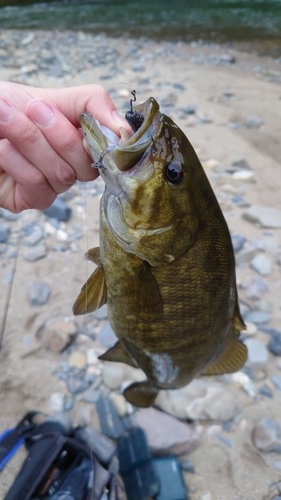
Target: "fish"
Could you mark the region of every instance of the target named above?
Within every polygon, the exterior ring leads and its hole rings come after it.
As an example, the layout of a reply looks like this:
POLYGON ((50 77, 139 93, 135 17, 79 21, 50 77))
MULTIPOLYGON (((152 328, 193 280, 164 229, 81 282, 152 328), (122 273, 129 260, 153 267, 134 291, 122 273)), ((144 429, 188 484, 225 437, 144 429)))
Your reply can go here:
POLYGON ((73 314, 83 314, 94 311, 106 303, 110 324, 118 339, 117 343, 98 358, 105 361, 121 362, 142 369, 147 379, 130 384, 123 393, 127 401, 140 408, 153 405, 159 391, 183 388, 199 375, 217 375, 239 371, 247 359, 247 348, 239 339, 240 333, 245 327, 239 308, 235 271, 235 261, 230 232, 216 197, 202 166, 189 140, 171 118, 161 112, 158 102, 151 96, 144 103, 136 105, 126 115, 132 129, 131 134, 120 128, 121 138, 101 125, 87 112, 82 113, 80 121, 89 153, 105 184, 105 189, 100 201, 100 247, 88 250, 87 258, 97 266, 83 287, 73 306, 73 314))

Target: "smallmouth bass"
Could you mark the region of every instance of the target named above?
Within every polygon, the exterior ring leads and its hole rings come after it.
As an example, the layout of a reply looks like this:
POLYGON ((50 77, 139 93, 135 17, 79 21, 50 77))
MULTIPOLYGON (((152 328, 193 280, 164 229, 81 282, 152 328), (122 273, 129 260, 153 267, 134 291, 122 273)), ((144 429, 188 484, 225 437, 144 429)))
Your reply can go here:
POLYGON ((100 247, 89 250, 87 257, 98 266, 82 289, 73 307, 74 314, 88 313, 107 303, 109 321, 119 341, 99 359, 122 362, 140 368, 146 373, 147 380, 131 384, 124 392, 126 399, 135 406, 148 407, 153 404, 159 390, 181 388, 199 374, 212 375, 235 372, 241 368, 247 359, 247 348, 239 339, 240 331, 245 328, 239 309, 235 275, 235 260, 229 231, 220 207, 195 151, 182 131, 168 116, 162 114, 155 99, 150 97, 145 103, 135 106, 127 118, 132 128, 131 136, 121 129, 122 141, 114 134, 102 127, 87 113, 81 114, 81 124, 89 151, 105 183, 105 189, 100 206, 100 247))

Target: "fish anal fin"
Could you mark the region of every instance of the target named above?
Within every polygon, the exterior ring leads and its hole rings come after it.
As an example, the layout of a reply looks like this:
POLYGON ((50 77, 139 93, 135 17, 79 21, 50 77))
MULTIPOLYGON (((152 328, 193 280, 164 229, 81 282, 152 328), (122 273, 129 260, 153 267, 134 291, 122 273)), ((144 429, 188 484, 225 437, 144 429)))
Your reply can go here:
POLYGON ((135 382, 125 389, 124 395, 128 402, 137 407, 142 407, 146 408, 152 406, 154 403, 159 390, 148 381, 142 382, 135 382))
POLYGON ((82 288, 80 293, 75 302, 73 306, 73 313, 76 315, 89 313, 94 311, 99 308, 106 303, 107 297, 107 290, 105 276, 104 271, 102 265, 99 265, 89 278, 82 288))
POLYGON ((151 271, 150 266, 143 263, 135 276, 126 276, 126 285, 124 295, 124 300, 126 300, 131 307, 132 311, 139 316, 150 315, 155 319, 160 319, 163 315, 163 304, 162 299, 157 282, 151 271))
POLYGON ((108 349, 105 353, 100 356, 99 357, 100 360, 107 361, 121 362, 129 365, 136 368, 140 368, 132 356, 130 354, 122 345, 119 340, 112 348, 108 349))
POLYGON ((100 257, 100 249, 99 247, 95 247, 90 249, 89 249, 87 253, 86 254, 86 258, 91 261, 95 263, 96 265, 100 265, 101 264, 100 257))
POLYGON ((235 338, 229 343, 226 349, 219 358, 204 369, 201 373, 201 375, 219 375, 223 374, 236 372, 242 368, 247 359, 247 347, 241 342, 235 338))

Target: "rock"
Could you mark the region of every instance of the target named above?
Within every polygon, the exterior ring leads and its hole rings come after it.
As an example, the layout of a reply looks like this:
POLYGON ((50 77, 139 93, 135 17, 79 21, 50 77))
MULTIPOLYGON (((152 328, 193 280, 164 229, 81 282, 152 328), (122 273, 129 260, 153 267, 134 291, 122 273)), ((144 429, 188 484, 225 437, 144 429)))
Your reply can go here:
POLYGON ((260 420, 253 430, 253 441, 255 445, 259 450, 267 452, 273 452, 281 453, 281 428, 278 422, 272 419, 268 418, 264 418, 260 420))
POLYGON ((0 210, 0 215, 5 219, 9 221, 15 221, 22 217, 23 213, 20 213, 16 214, 6 209, 2 208, 0 210))
POLYGON ((219 163, 218 162, 216 159, 208 159, 210 160, 203 161, 202 164, 203 168, 206 169, 213 169, 217 167, 219 163))
MULTIPOLYGON (((281 471, 281 461, 275 461, 274 463, 274 467, 278 470, 281 471)), ((278 499, 281 498, 280 496, 277 497, 278 499)))
POLYGON ((109 321, 107 321, 104 325, 99 334, 99 340, 103 346, 108 347, 113 347, 116 343, 118 340, 110 325, 109 321))
POLYGON ((105 303, 104 305, 95 311, 93 313, 94 317, 99 320, 102 320, 107 319, 108 315, 107 309, 107 305, 105 303))
POLYGON ((240 170, 252 170, 250 165, 249 164, 245 159, 241 158, 241 159, 234 161, 231 165, 227 170, 228 172, 233 173, 240 170))
POLYGON ((96 404, 99 399, 101 395, 101 391, 97 389, 90 388, 86 390, 85 391, 82 397, 83 401, 88 402, 86 403, 96 404))
POLYGON ((246 169, 245 170, 241 170, 237 171, 232 174, 232 179, 235 180, 249 181, 253 181, 254 179, 254 172, 250 170, 246 169))
POLYGON ((54 352, 61 352, 71 343, 78 331, 78 327, 76 323, 68 317, 59 316, 50 319, 40 328, 39 333, 43 343, 45 347, 49 349, 54 352))
POLYGON ((96 354, 94 348, 88 348, 86 352, 87 364, 90 365, 96 365, 98 361, 97 355, 96 354))
POLYGON ((264 294, 268 289, 268 287, 264 280, 260 277, 256 276, 252 278, 251 283, 248 288, 246 292, 246 296, 248 299, 255 300, 260 300, 264 294))
POLYGON ((254 255, 256 256, 251 260, 251 267, 256 271, 262 276, 266 276, 270 274, 271 270, 271 263, 269 259, 263 254, 259 253, 261 254, 254 255))
POLYGON ((268 351, 263 343, 256 339, 249 338, 244 340, 244 344, 245 344, 248 350, 248 357, 245 365, 253 370, 258 370, 262 369, 266 366, 268 359, 268 351))
POLYGON ((8 240, 10 232, 10 224, 7 222, 1 222, 0 225, 0 243, 6 243, 8 240))
POLYGON ((63 412, 64 410, 65 399, 66 397, 64 393, 63 393, 57 392, 59 393, 54 393, 50 398, 49 403, 52 410, 58 412, 63 412))
POLYGON ((252 336, 256 334, 257 330, 257 328, 255 324, 251 322, 247 321, 245 321, 246 329, 241 331, 241 335, 250 336, 252 336))
POLYGON ((118 439, 125 431, 125 427, 123 422, 119 416, 111 400, 107 397, 101 396, 98 401, 96 406, 99 417, 101 428, 103 433, 107 436, 114 439, 118 439))
POLYGON ((71 368, 72 367, 76 368, 80 370, 86 367, 87 363, 87 360, 86 355, 79 351, 74 351, 69 355, 68 360, 68 364, 71 368))
POLYGON ((235 253, 239 252, 243 247, 245 242, 246 242, 246 238, 244 236, 238 235, 231 235, 232 242, 233 248, 235 253))
POLYGON ((281 228, 281 211, 277 209, 255 205, 251 205, 243 214, 242 217, 247 220, 251 222, 255 223, 264 228, 281 228))
POLYGON ((281 391, 281 375, 277 374, 274 374, 270 376, 270 378, 275 387, 280 391, 281 391))
POLYGON ((266 385, 264 385, 259 389, 258 393, 262 395, 265 395, 266 397, 273 398, 273 395, 272 391, 269 386, 265 384, 266 385))
POLYGON ((80 440, 87 444, 87 445, 98 459, 103 465, 108 465, 116 451, 116 445, 112 441, 95 429, 91 427, 87 426, 86 427, 80 428, 76 431, 75 436, 80 440))
POLYGON ((235 395, 229 390, 219 385, 213 384, 202 379, 194 379, 189 385, 181 389, 172 391, 160 391, 156 400, 156 404, 165 411, 179 418, 184 419, 188 418, 192 419, 207 420, 205 419, 222 421, 231 420, 241 411, 241 406, 235 395))
POLYGON ((278 333, 274 333, 271 337, 271 339, 269 342, 267 346, 270 352, 277 356, 281 356, 281 332, 276 332, 278 333))
POLYGON ((33 262, 45 257, 46 257, 47 253, 47 249, 45 244, 44 243, 40 243, 36 245, 27 250, 24 255, 25 260, 31 261, 33 262))
POLYGON ((193 463, 190 459, 186 458, 181 460, 180 459, 180 463, 181 469, 185 471, 185 472, 194 473, 195 473, 195 468, 193 463))
POLYGON ((52 218, 54 218, 60 221, 64 221, 64 222, 68 221, 72 214, 72 210, 71 209, 61 198, 57 197, 53 203, 48 209, 44 210, 43 211, 44 214, 52 218))
POLYGON ((241 264, 246 263, 252 259, 255 256, 256 252, 256 248, 250 245, 248 247, 244 248, 243 248, 238 252, 235 255, 235 259, 237 264, 241 264))
POLYGON ((201 500, 212 500, 212 494, 209 492, 207 492, 207 493, 201 496, 200 499, 201 500))
POLYGON ((251 129, 258 128, 264 123, 262 119, 256 116, 249 116, 245 119, 244 124, 247 127, 245 128, 251 129))
POLYGON ((29 290, 29 299, 30 305, 35 306, 43 305, 47 303, 49 299, 51 291, 51 289, 48 283, 42 282, 33 282, 30 287, 29 290))
POLYGON ((114 390, 118 388, 122 383, 125 377, 125 373, 123 368, 118 366, 112 365, 105 365, 103 371, 102 375, 104 384, 112 390, 114 390))
POLYGON ((85 379, 78 378, 78 377, 73 376, 69 378, 68 383, 68 387, 71 394, 77 394, 82 392, 88 389, 89 384, 88 383, 85 379))
POLYGON ((24 242, 26 245, 31 246, 37 245, 42 239, 44 236, 44 232, 42 228, 38 226, 39 227, 35 227, 33 231, 29 235, 25 237, 24 242))
POLYGON ((119 416, 122 417, 123 417, 128 414, 128 410, 127 406, 128 404, 125 398, 122 394, 118 394, 113 392, 109 396, 115 407, 119 416))
POLYGON ((252 381, 249 376, 245 373, 241 371, 239 371, 232 374, 231 373, 231 378, 233 382, 243 389, 249 396, 254 397, 256 392, 255 387, 252 381))
POLYGON ((194 431, 190 425, 179 421, 170 415, 168 415, 153 408, 139 409, 135 415, 132 422, 133 427, 141 427, 145 432, 151 452, 156 455, 170 455, 174 454, 178 455, 190 452, 199 445, 199 436, 196 431, 194 431))
POLYGON ((267 323, 270 319, 270 315, 268 312, 258 311, 249 311, 244 314, 244 320, 252 322, 258 325, 260 324, 267 323))

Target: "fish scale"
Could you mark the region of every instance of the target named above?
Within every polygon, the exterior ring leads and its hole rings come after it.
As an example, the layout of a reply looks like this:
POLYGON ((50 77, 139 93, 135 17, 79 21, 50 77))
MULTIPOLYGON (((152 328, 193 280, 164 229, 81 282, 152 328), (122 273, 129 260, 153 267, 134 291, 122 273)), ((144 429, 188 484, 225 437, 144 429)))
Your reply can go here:
MULTIPOLYGON (((100 220, 100 255, 95 261, 99 265, 84 286, 74 305, 74 314, 92 311, 107 302, 110 323, 119 340, 116 345, 101 356, 102 360, 124 362, 143 369, 148 380, 131 384, 123 393, 131 404, 146 407, 152 405, 160 389, 175 389, 187 385, 195 376, 228 373, 239 370, 247 359, 247 348, 238 340, 241 329, 245 328, 239 309, 235 277, 235 261, 229 230, 213 191, 193 148, 183 133, 171 119, 161 113, 155 99, 151 98, 133 109, 143 117, 142 124, 125 143, 113 146, 107 138, 102 135, 97 122, 84 113, 80 121, 93 161, 103 158, 100 173, 105 182, 105 191, 101 199, 100 220)), ((96 249, 91 251, 93 256, 98 253, 96 249)))

